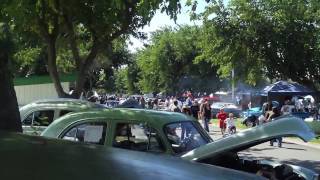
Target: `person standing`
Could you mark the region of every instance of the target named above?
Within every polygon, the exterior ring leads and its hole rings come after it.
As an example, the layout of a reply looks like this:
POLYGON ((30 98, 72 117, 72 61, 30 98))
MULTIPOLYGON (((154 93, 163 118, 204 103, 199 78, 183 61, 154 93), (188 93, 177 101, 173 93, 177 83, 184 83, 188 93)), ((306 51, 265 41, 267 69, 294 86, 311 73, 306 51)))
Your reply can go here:
POLYGON ((225 120, 226 126, 228 130, 228 134, 235 134, 236 132, 235 121, 233 113, 229 113, 229 118, 228 118, 225 120))
POLYGON ((290 104, 289 106, 290 100, 287 100, 283 103, 285 104, 281 107, 281 111, 280 109, 282 115, 286 115, 290 114, 292 110, 291 109, 290 104))
POLYGON ((203 103, 202 103, 200 107, 200 111, 201 117, 203 121, 205 130, 208 132, 209 132, 209 122, 211 118, 211 111, 210 104, 209 104, 207 99, 205 99, 203 103))
POLYGON ((226 125, 225 121, 227 118, 227 114, 225 113, 223 108, 221 108, 220 111, 216 116, 217 117, 219 121, 219 125, 222 135, 224 136, 225 131, 226 129, 226 125))
POLYGON ((176 112, 181 112, 181 110, 178 106, 178 101, 176 100, 174 101, 173 102, 173 106, 171 107, 171 111, 176 112))
POLYGON ((252 105, 251 100, 248 104, 248 109, 251 109, 252 107, 252 105))
POLYGON ((140 100, 140 104, 143 109, 145 108, 145 104, 146 104, 145 100, 143 96, 141 96, 140 100))
POLYGON ((190 107, 191 112, 193 117, 198 120, 199 118, 199 112, 200 108, 198 103, 199 102, 195 101, 191 104, 193 105, 190 107))
MULTIPOLYGON (((272 110, 272 112, 268 118, 267 122, 270 122, 276 120, 276 118, 280 116, 279 110, 275 107, 273 107, 272 110)), ((273 143, 277 141, 278 143, 278 147, 282 147, 282 137, 277 137, 279 138, 272 139, 270 142, 270 146, 273 146, 273 143)))

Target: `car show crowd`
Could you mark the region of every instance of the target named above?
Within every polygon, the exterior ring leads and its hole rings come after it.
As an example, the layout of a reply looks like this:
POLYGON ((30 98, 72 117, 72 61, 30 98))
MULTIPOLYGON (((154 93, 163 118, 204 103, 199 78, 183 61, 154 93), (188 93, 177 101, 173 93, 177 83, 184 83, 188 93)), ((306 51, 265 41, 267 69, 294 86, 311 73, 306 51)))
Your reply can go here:
MULTIPOLYGON (((319 119, 320 109, 316 104, 312 96, 307 96, 304 98, 294 96, 290 98, 286 97, 283 102, 279 103, 278 101, 268 101, 257 107, 252 107, 251 101, 247 102, 247 107, 244 111, 241 105, 241 98, 236 95, 235 103, 227 102, 221 102, 220 96, 212 93, 209 96, 205 93, 193 93, 190 91, 186 91, 177 96, 165 96, 161 94, 121 96, 117 95, 98 95, 98 93, 92 93, 92 96, 88 97, 88 100, 94 102, 102 104, 107 107, 118 107, 141 108, 164 111, 179 112, 189 115, 200 121, 205 130, 209 132, 209 124, 211 123, 211 119, 216 118, 219 120, 217 126, 220 128, 222 136, 232 134, 236 132, 235 119, 240 117, 243 124, 250 127, 269 122, 275 119, 281 115, 285 115, 292 114, 303 119, 310 118, 315 119, 319 119), (126 104, 122 106, 121 104, 126 104)), ((281 147, 281 141, 279 138, 278 142, 278 146, 281 147)))

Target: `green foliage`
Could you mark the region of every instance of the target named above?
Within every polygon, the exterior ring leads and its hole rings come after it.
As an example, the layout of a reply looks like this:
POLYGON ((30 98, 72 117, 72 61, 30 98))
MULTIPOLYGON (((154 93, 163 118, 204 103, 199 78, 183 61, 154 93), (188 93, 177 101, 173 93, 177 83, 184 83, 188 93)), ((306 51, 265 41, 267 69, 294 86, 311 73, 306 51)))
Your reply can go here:
POLYGON ((128 89, 127 86, 128 82, 126 81, 128 81, 127 76, 128 68, 121 68, 115 72, 115 84, 116 92, 119 93, 126 93, 128 89))
POLYGON ((205 52, 196 58, 200 61, 204 61, 209 59, 211 63, 219 66, 219 73, 224 77, 229 76, 231 68, 234 68, 238 79, 244 79, 249 83, 254 84, 265 76, 271 79, 290 79, 312 87, 314 83, 318 82, 320 77, 319 48, 319 1, 315 1, 291 0, 287 1, 261 0, 231 0, 227 7, 221 2, 212 2, 201 15, 204 20, 204 35, 201 43, 201 47, 205 52))
POLYGON ((315 133, 315 134, 320 135, 320 122, 318 121, 314 121, 312 122, 307 122, 307 123, 310 127, 315 133))
MULTIPOLYGON (((78 74, 75 91, 75 96, 80 95, 80 91, 83 89, 85 76, 91 76, 101 69, 96 70, 98 65, 103 63, 94 61, 103 59, 109 61, 103 64, 109 67, 115 64, 118 66, 126 59, 126 52, 115 44, 113 40, 120 39, 126 39, 127 35, 131 34, 137 37, 141 36, 137 29, 149 23, 151 19, 155 14, 158 9, 168 14, 171 18, 175 19, 181 7, 179 0, 151 0, 127 1, 111 0, 107 1, 103 0, 90 1, 86 0, 72 0, 68 1, 52 0, 14 0, 10 1, 4 0, 0 6, 0 21, 5 21, 11 25, 17 33, 24 34, 27 32, 37 36, 37 39, 43 40, 42 44, 38 46, 30 45, 20 49, 42 47, 48 47, 48 67, 51 77, 56 79, 55 84, 59 96, 64 96, 65 94, 59 84, 58 69, 62 72, 77 70, 78 74), (73 62, 69 59, 71 54, 73 62), (121 59, 121 62, 115 61, 121 59), (109 53, 114 50, 115 52, 109 53)), ((26 64, 30 63, 30 59, 26 58, 26 64)))
POLYGON ((160 91, 170 93, 175 93, 184 90, 193 88, 195 90, 204 90, 208 84, 208 78, 211 78, 209 89, 213 90, 217 88, 216 82, 219 82, 218 78, 216 74, 216 69, 207 62, 199 62, 194 59, 201 53, 201 49, 199 49, 197 43, 201 34, 200 29, 196 27, 184 26, 177 30, 172 29, 168 27, 153 33, 151 40, 151 44, 137 54, 137 64, 140 70, 140 78, 138 84, 141 91, 146 92, 158 92, 160 91), (207 83, 207 84, 200 83, 202 82, 207 83))
POLYGON ((19 64, 19 67, 22 68, 28 67, 33 65, 35 62, 36 58, 40 56, 41 50, 41 48, 37 47, 35 48, 28 48, 22 49, 16 53, 14 55, 14 59, 15 59, 17 64, 19 64))
POLYGON ((57 57, 57 61, 58 71, 62 73, 69 73, 74 72, 75 68, 75 63, 74 63, 71 51, 67 49, 59 49, 57 57))

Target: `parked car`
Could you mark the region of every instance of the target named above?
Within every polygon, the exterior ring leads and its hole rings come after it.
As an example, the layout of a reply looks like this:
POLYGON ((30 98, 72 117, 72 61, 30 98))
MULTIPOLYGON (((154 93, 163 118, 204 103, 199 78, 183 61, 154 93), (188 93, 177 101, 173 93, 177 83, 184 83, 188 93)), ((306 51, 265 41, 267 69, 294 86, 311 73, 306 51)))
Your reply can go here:
POLYGON ((262 115, 262 111, 261 107, 256 107, 252 108, 242 112, 241 114, 241 118, 242 116, 244 120, 246 118, 255 115, 253 116, 260 117, 258 116, 262 115))
POLYGON ((104 108, 103 106, 86 101, 82 100, 63 98, 58 98, 56 99, 49 99, 36 101, 31 103, 24 106, 19 109, 20 113, 20 116, 23 128, 23 132, 27 134, 39 135, 48 125, 56 119, 62 116, 71 112, 75 112, 92 108, 104 108))
POLYGON ((222 107, 227 114, 229 113, 233 113, 234 115, 234 117, 240 117, 241 111, 241 109, 237 107, 234 103, 222 102, 216 102, 218 103, 214 103, 211 105, 211 109, 213 117, 216 117, 217 113, 219 113, 219 112, 222 107))
POLYGON ((220 101, 220 97, 215 95, 211 95, 213 96, 206 96, 202 97, 202 100, 207 99, 210 104, 212 104, 216 102, 219 102, 220 101))
POLYGON ((259 120, 258 119, 259 117, 253 114, 249 116, 242 119, 242 124, 244 124, 248 127, 253 127, 259 124, 259 120))
MULTIPOLYGON (((242 123, 247 125, 246 121, 249 117, 249 120, 253 118, 251 117, 257 117, 257 118, 263 114, 262 107, 256 107, 252 108, 242 112, 240 115, 243 119, 242 123)), ((308 118, 313 115, 309 112, 298 112, 294 111, 290 113, 291 115, 304 119, 308 118)), ((279 103, 276 101, 272 101, 273 107, 277 107, 280 111, 279 103)))
POLYGON ((87 145, 39 137, 10 133, 0 132, 0 157, 1 161, 0 166, 1 171, 0 175, 0 179, 5 180, 38 180, 42 179, 49 180, 71 180, 69 179, 84 180, 121 179, 126 180, 139 179, 137 180, 162 179, 184 179, 188 180, 203 179, 228 179, 232 180, 243 179, 264 179, 264 178, 251 174, 237 171, 220 167, 210 166, 198 163, 191 163, 180 159, 176 157, 140 152, 130 151, 122 149, 109 148, 105 148, 92 145, 87 145))
MULTIPOLYGON (((42 134, 44 136, 63 139, 80 142, 90 143, 139 151, 170 154, 176 156, 182 156, 182 158, 194 161, 199 161, 210 164, 215 164, 219 166, 225 166, 222 162, 229 163, 230 158, 237 155, 233 153, 243 148, 259 144, 280 136, 295 136, 307 141, 315 137, 309 126, 299 119, 292 116, 279 120, 229 136, 222 140, 213 142, 211 138, 195 119, 190 116, 180 113, 147 110, 131 109, 108 109, 103 110, 80 112, 67 115, 53 122, 42 134), (216 157, 220 155, 225 156, 229 152, 235 155, 225 159, 225 161, 216 157)), ((238 167, 227 167, 253 173, 257 173, 265 167, 270 165, 262 163, 251 167, 251 164, 242 164, 240 160, 236 164, 241 165, 242 169, 238 167)), ((310 170, 302 168, 293 168, 291 175, 302 177, 305 179, 318 175, 310 170)), ((291 165, 284 165, 286 166, 295 167, 291 165)), ((273 169, 279 167, 275 165, 273 169)), ((234 161, 238 160, 235 157, 234 161)))
MULTIPOLYGON (((245 111, 244 111, 239 115, 244 119, 248 117, 253 115, 257 117, 258 117, 263 114, 262 107, 254 107, 249 109, 245 111)), ((280 108, 279 106, 279 102, 275 101, 272 101, 272 106, 275 107, 280 108)))
POLYGON ((119 101, 115 100, 107 100, 104 104, 105 107, 111 108, 115 107, 119 105, 119 101))

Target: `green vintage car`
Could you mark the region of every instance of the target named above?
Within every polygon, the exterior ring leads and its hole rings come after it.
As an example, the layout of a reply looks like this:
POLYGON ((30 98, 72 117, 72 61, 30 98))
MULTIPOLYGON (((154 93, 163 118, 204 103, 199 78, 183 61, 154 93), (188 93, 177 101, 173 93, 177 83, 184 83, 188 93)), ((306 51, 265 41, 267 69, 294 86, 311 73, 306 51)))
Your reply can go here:
POLYGON ((103 108, 103 106, 91 103, 87 101, 74 99, 62 98, 58 98, 54 99, 48 99, 36 101, 26 105, 20 108, 19 110, 24 133, 29 134, 35 135, 39 135, 48 125, 56 119, 66 114, 71 112, 75 112, 92 108, 103 108))
POLYGON ((312 131, 301 119, 291 116, 284 117, 278 120, 235 134, 214 142, 198 122, 190 116, 180 113, 135 109, 107 109, 101 110, 73 113, 56 120, 42 133, 42 136, 64 139, 74 141, 132 150, 139 151, 150 152, 159 154, 163 153, 181 157, 182 158, 188 160, 226 167, 247 172, 256 173, 266 177, 273 175, 285 179, 291 178, 304 179, 318 179, 318 174, 308 169, 287 164, 279 164, 274 162, 250 160, 245 157, 239 157, 238 152, 278 137, 291 136, 299 137, 306 142, 315 137, 312 131))
POLYGON ((31 136, 19 134, 0 132, 0 157, 1 161, 0 166, 0 180, 84 180, 105 180, 103 179, 128 180, 136 179, 138 180, 163 179, 192 180, 227 179, 232 180, 245 179, 264 179, 258 176, 229 169, 184 161, 176 157, 140 152, 111 148, 105 148, 93 145, 88 145, 52 139, 36 136, 31 136))

